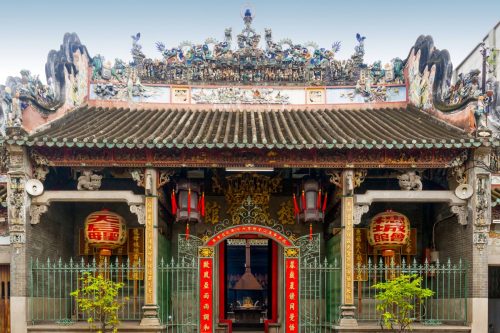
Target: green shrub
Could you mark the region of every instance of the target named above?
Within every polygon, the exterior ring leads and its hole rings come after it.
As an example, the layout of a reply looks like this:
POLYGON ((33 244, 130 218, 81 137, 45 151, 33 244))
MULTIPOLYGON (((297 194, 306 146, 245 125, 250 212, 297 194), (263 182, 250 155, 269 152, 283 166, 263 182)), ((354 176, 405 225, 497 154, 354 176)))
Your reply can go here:
POLYGON ((81 288, 72 292, 71 296, 75 297, 79 309, 88 316, 87 320, 93 330, 98 333, 115 332, 119 331, 117 327, 119 323, 118 316, 118 310, 123 306, 123 302, 118 300, 119 290, 125 285, 105 278, 102 274, 97 274, 96 276, 92 273, 87 272, 80 278, 81 288))
POLYGON ((393 279, 373 285, 379 292, 375 298, 381 302, 376 305, 377 310, 381 312, 382 323, 386 328, 395 330, 398 332, 406 332, 411 329, 411 323, 415 320, 411 316, 414 310, 416 300, 422 300, 431 296, 435 293, 429 289, 421 287, 422 277, 415 274, 411 275, 405 275, 403 274, 393 279))

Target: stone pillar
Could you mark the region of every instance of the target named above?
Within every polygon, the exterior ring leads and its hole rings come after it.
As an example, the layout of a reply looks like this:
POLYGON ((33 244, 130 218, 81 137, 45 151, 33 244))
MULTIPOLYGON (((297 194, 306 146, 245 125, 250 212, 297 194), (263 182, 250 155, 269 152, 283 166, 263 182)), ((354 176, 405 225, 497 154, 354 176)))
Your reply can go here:
POLYGON ((342 228, 341 239, 342 271, 342 300, 340 326, 347 327, 357 327, 357 321, 355 318, 354 293, 354 250, 353 252, 354 237, 354 174, 353 170, 343 170, 341 177, 342 192, 341 207, 341 224, 342 228))
POLYGON ((25 187, 27 176, 30 172, 30 167, 25 148, 17 146, 8 146, 8 153, 9 157, 8 166, 8 179, 7 193, 8 215, 9 230, 11 247, 11 265, 10 269, 11 279, 10 317, 11 323, 11 333, 25 333, 27 330, 28 312, 28 282, 29 273, 28 269, 29 261, 29 253, 26 242, 26 229, 29 224, 28 217, 29 198, 26 193, 25 187))
POLYGON ((158 175, 156 169, 146 169, 144 177, 145 197, 145 304, 143 308, 143 316, 140 325, 145 326, 151 326, 160 325, 158 314, 157 289, 157 270, 158 244, 158 204, 157 191, 158 175))
POLYGON ((487 246, 488 234, 491 221, 491 174, 486 168, 477 166, 490 166, 490 148, 478 148, 472 155, 473 160, 468 162, 470 169, 468 177, 468 182, 474 189, 474 193, 469 202, 469 211, 472 217, 471 228, 466 231, 472 232, 472 260, 469 280, 471 303, 471 315, 472 332, 488 332, 488 253, 487 246))

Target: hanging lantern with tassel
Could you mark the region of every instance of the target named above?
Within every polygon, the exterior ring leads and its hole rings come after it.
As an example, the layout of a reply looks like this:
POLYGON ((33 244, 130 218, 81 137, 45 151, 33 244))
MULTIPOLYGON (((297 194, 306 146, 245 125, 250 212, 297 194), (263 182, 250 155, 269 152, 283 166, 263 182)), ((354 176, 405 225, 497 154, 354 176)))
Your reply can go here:
POLYGON ((327 197, 325 193, 324 197, 317 181, 313 179, 308 179, 303 184, 300 196, 299 204, 295 194, 293 195, 294 215, 297 219, 305 223, 309 223, 309 239, 312 240, 313 230, 312 223, 323 221, 327 203, 327 197))
POLYGON ((204 216, 205 210, 205 201, 204 194, 200 195, 200 188, 198 184, 185 180, 180 180, 177 185, 177 196, 175 189, 172 193, 172 212, 175 216, 175 220, 178 222, 186 222, 186 239, 188 239, 190 234, 189 223, 197 223, 201 221, 201 217, 204 216))

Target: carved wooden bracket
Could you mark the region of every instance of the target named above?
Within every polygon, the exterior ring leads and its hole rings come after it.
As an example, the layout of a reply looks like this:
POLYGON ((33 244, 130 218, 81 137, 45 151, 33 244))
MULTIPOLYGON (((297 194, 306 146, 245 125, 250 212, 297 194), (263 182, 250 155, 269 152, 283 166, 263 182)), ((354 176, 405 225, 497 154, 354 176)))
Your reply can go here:
POLYGON ((462 225, 467 225, 467 206, 465 205, 450 205, 450 211, 457 216, 458 220, 458 223, 462 225))
POLYGON ((145 206, 141 204, 142 205, 130 205, 130 212, 131 212, 137 216, 138 222, 139 224, 144 225, 145 223, 145 206))
POLYGON ((34 225, 35 225, 39 223, 42 215, 48 211, 48 204, 32 204, 30 207, 30 218, 31 216, 30 223, 34 225))
POLYGON ((361 221, 362 215, 363 215, 369 211, 369 205, 356 205, 354 206, 353 223, 354 225, 358 225, 361 221))

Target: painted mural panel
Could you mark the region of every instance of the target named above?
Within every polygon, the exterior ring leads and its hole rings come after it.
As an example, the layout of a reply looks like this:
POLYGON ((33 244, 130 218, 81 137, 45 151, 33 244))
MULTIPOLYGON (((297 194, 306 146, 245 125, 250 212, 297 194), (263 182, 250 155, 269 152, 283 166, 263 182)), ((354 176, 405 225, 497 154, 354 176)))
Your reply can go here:
POLYGON ((106 83, 92 83, 90 86, 90 93, 89 100, 95 100, 126 101, 138 103, 170 103, 170 87, 164 86, 153 86, 137 84, 129 85, 108 82, 106 83))
POLYGON ((381 85, 365 87, 361 85, 357 85, 356 87, 328 88, 326 91, 326 104, 339 104, 362 103, 393 102, 402 102, 406 101, 406 86, 383 86, 381 85))
POLYGON ((216 88, 191 88, 191 100, 193 104, 305 104, 305 91, 302 89, 286 89, 264 88, 251 88, 229 87, 220 87, 216 88))

